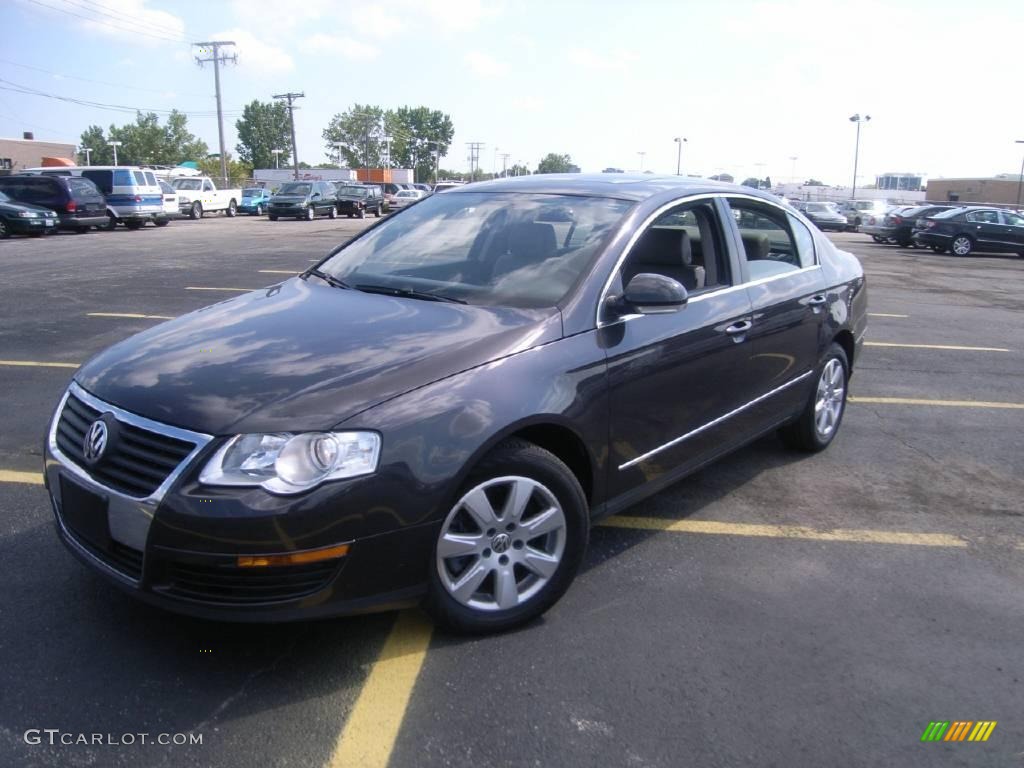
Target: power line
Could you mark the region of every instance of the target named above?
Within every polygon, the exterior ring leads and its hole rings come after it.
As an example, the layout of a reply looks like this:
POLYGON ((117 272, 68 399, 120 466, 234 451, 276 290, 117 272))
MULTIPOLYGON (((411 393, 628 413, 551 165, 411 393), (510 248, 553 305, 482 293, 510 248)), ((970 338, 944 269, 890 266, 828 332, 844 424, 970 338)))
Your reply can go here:
POLYGON ((291 131, 294 177, 297 181, 299 177, 299 165, 296 141, 294 114, 295 107, 293 103, 295 99, 304 98, 304 92, 300 93, 289 92, 285 94, 274 95, 273 98, 280 100, 287 100, 287 108, 289 115, 291 131))
POLYGON ((470 172, 471 180, 475 180, 475 175, 479 160, 480 151, 486 144, 482 142, 467 142, 466 144, 469 149, 470 154, 468 159, 470 163, 470 172))
POLYGON ((44 8, 66 14, 89 22, 106 26, 119 31, 142 35, 167 42, 174 42, 178 43, 185 42, 184 38, 174 38, 163 35, 154 34, 137 29, 133 29, 100 19, 75 13, 65 8, 61 8, 43 3, 38 0, 29 0, 27 1, 44 8))
MULTIPOLYGON (((118 9, 103 4, 94 0, 83 0, 95 13, 99 13, 105 16, 121 20, 128 24, 139 27, 161 32, 167 32, 172 36, 177 34, 158 24, 141 20, 124 19, 124 13, 118 9)), ((66 3, 72 0, 65 0, 66 3)), ((186 32, 185 37, 189 37, 186 32)))
MULTIPOLYGON (((11 92, 48 98, 98 109, 125 113, 150 112, 161 114, 169 114, 176 111, 191 117, 213 117, 216 113, 210 110, 197 110, 193 111, 160 109, 96 102, 78 98, 49 93, 0 78, 0 82, 7 85, 0 85, 0 90, 11 91, 11 92)), ((234 115, 241 114, 241 111, 234 110, 228 114, 234 115)))
POLYGON ((222 47, 234 47, 235 43, 231 41, 209 41, 196 43, 192 45, 199 47, 201 52, 207 47, 212 48, 212 56, 208 58, 194 57, 201 68, 204 63, 212 61, 214 66, 219 143, 219 152, 222 182, 226 183, 227 175, 227 162, 224 139, 223 118, 219 69, 221 62, 227 63, 229 60, 237 65, 237 54, 228 55, 219 53, 222 47))
POLYGON ((133 90, 142 92, 161 93, 166 93, 166 89, 157 89, 136 87, 123 84, 86 78, 53 71, 0 58, 0 62, 9 65, 50 75, 63 79, 67 79, 104 85, 121 89, 133 90))

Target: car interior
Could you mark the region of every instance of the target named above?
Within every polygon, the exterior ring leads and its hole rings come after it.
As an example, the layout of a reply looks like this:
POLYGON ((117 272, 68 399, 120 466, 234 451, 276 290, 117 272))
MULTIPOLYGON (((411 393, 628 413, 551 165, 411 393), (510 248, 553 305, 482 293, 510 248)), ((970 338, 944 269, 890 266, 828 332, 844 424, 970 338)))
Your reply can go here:
POLYGON ((624 286, 638 274, 645 273, 659 274, 674 279, 691 293, 728 284, 728 277, 721 240, 715 224, 715 214, 707 205, 701 204, 683 210, 671 211, 658 219, 637 241, 622 267, 621 277, 624 286))

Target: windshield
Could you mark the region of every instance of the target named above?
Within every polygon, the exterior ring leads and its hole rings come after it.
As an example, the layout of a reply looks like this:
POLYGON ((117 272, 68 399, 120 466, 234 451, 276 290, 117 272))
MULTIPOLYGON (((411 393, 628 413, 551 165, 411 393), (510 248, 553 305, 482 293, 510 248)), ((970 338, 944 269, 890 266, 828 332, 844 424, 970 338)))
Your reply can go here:
POLYGON ((418 193, 414 191, 404 190, 398 193, 396 197, 409 198, 414 198, 418 197, 418 193))
POLYGON ((292 182, 283 184, 278 190, 276 194, 283 195, 294 195, 305 196, 310 193, 311 185, 307 183, 301 183, 292 182))
POLYGON ((192 190, 196 191, 201 190, 201 185, 202 183, 200 179, 178 179, 173 182, 173 186, 177 189, 187 191, 192 190))
POLYGON ((342 195, 363 197, 367 195, 369 191, 366 187, 352 186, 343 186, 338 188, 338 194, 342 195))
POLYGON ((322 265, 321 270, 357 288, 362 284, 435 294, 479 305, 530 308, 550 307, 559 303, 591 264, 601 244, 630 208, 630 202, 601 198, 535 194, 460 193, 430 197, 360 237, 322 265))
POLYGON ((812 212, 831 213, 835 212, 834 204, 824 203, 809 203, 807 206, 807 211, 812 212))
POLYGON ((258 197, 262 195, 264 191, 260 188, 249 188, 242 191, 243 198, 248 197, 258 197))

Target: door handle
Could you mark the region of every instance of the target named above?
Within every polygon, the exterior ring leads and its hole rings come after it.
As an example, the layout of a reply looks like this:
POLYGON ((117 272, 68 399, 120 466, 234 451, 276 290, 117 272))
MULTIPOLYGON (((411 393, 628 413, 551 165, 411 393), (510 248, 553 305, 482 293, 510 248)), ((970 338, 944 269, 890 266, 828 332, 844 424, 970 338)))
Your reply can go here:
POLYGON ((825 304, 827 300, 827 296, 820 294, 811 297, 807 300, 807 304, 811 306, 820 306, 825 304))
POLYGON ((725 332, 731 335, 740 335, 749 331, 752 326, 752 322, 749 320, 743 320, 727 327, 725 332))

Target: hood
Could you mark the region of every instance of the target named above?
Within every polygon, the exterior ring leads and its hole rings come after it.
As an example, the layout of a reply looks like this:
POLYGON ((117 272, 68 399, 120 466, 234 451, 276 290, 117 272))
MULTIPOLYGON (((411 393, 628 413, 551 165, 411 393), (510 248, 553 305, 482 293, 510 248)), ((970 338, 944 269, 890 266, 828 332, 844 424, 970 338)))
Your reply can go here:
POLYGON ((44 215, 52 211, 51 209, 32 204, 19 202, 11 199, 9 202, 0 202, 0 209, 14 212, 27 210, 36 212, 44 215))
POLYGON ((85 364, 75 375, 76 381, 94 395, 129 411, 172 425, 210 434, 327 429, 369 407, 439 379, 561 337, 559 310, 523 310, 483 307, 400 298, 329 287, 316 278, 292 280, 221 302, 155 327, 109 348, 85 364))

